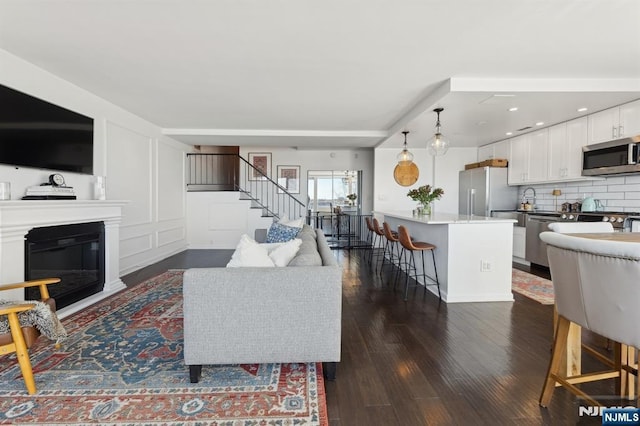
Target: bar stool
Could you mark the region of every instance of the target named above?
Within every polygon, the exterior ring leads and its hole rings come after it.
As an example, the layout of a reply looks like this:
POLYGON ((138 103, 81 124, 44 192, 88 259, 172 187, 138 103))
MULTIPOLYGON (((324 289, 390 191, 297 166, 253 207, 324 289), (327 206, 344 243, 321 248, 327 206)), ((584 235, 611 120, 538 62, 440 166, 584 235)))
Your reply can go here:
POLYGON ((370 246, 371 249, 368 260, 371 265, 373 259, 374 251, 378 243, 379 234, 376 232, 373 224, 371 218, 365 216, 365 222, 368 230, 367 237, 367 242, 370 246))
MULTIPOLYGON (((378 244, 382 245, 383 241, 385 237, 383 228, 381 227, 379 222, 377 218, 373 217, 375 218, 372 218, 372 224, 373 230, 377 236, 379 240, 378 244)), ((382 266, 384 263, 385 250, 386 246, 383 246, 382 259, 382 266)), ((377 267, 377 263, 376 261, 376 265, 377 267)))
POLYGON ((399 244, 398 232, 391 230, 391 228, 387 222, 383 222, 383 234, 386 240, 384 247, 383 253, 382 262, 379 273, 382 274, 382 269, 384 265, 387 253, 389 256, 389 263, 393 266, 400 267, 399 256, 400 249, 399 244))
POLYGON ((411 269, 415 273, 414 278, 418 284, 418 274, 416 266, 414 252, 420 251, 422 259, 422 273, 424 284, 424 290, 426 295, 427 285, 436 285, 438 290, 438 296, 441 301, 441 296, 434 251, 437 247, 430 243, 415 241, 412 240, 406 227, 401 224, 398 228, 398 235, 400 243, 402 246, 401 257, 405 255, 405 263, 407 268, 406 272, 405 287, 405 295, 404 300, 406 301, 408 297, 409 279, 411 275, 411 269), (434 269, 435 277, 432 277, 426 274, 424 255, 425 251, 431 251, 434 269), (411 253, 410 259, 406 260, 408 255, 407 251, 411 253), (427 278, 433 283, 427 284, 427 278))

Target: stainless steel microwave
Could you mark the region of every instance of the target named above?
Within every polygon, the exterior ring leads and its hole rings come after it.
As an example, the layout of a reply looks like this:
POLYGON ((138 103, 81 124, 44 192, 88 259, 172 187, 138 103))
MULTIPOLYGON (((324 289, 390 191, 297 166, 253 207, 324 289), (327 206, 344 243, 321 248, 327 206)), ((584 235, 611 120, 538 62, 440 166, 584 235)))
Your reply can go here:
POLYGON ((582 176, 590 176, 633 173, 640 173, 640 164, 639 160, 640 150, 640 135, 628 138, 590 145, 583 146, 582 171, 582 176))

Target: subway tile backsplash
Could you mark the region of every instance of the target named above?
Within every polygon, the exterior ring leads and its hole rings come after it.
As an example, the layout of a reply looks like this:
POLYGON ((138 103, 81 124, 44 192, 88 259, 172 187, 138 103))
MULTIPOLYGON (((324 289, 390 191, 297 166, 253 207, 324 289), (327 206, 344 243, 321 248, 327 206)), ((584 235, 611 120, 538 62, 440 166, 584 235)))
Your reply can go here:
MULTIPOLYGON (((634 212, 640 212, 640 175, 632 175, 628 176, 622 176, 608 177, 602 180, 556 183, 524 185, 519 187, 519 194, 518 203, 523 200, 523 191, 530 186, 536 190, 536 209, 553 211, 556 207, 560 211, 562 203, 580 201, 586 197, 592 197, 601 201, 605 210, 611 211, 634 212), (553 189, 560 189, 562 193, 556 200, 552 193, 553 189)), ((530 198, 531 191, 527 192, 529 202, 534 202, 530 198)))

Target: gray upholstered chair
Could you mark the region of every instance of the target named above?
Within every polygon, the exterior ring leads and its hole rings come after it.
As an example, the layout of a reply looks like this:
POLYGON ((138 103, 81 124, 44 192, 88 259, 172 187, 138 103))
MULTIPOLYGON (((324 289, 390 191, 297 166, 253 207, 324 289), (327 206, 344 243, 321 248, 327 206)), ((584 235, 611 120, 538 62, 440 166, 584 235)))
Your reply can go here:
POLYGON ((613 225, 609 222, 555 222, 548 225, 548 228, 554 232, 565 233, 601 233, 614 232, 613 225))
MULTIPOLYGON (((548 227, 552 232, 567 233, 610 233, 614 232, 613 225, 609 222, 601 222, 557 222, 549 224, 548 227)), ((582 348, 607 365, 613 366, 614 360, 606 357, 590 346, 582 344, 582 348)), ((576 339, 581 339, 579 326, 576 331, 571 333, 572 336, 577 336, 576 339)), ((610 349, 611 343, 609 339, 606 339, 604 346, 608 349, 610 349)), ((575 360, 574 363, 580 362, 579 358, 570 355, 571 358, 575 360)), ((554 329, 557 322, 557 313, 554 316, 554 329)), ((571 365, 567 368, 571 369, 571 365)))
POLYGON ((569 377, 562 370, 562 358, 566 350, 570 324, 574 323, 621 344, 636 348, 640 347, 640 311, 638 307, 640 300, 640 244, 636 243, 593 239, 553 232, 542 232, 539 237, 546 243, 555 294, 555 301, 558 317, 551 360, 539 404, 546 407, 551 399, 556 382, 593 405, 601 405, 575 385, 589 381, 617 377, 621 378, 621 392, 624 392, 626 372, 632 370, 619 355, 612 370, 569 377))

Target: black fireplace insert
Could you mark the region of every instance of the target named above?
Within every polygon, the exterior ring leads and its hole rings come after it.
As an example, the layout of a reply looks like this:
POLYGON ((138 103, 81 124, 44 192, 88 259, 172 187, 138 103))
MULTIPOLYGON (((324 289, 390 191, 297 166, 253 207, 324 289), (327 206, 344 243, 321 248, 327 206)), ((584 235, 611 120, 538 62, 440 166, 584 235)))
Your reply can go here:
MULTIPOLYGON (((56 304, 59 309, 102 291, 105 283, 105 253, 104 222, 91 222, 86 223, 36 228, 32 229, 26 236, 25 249, 25 279, 30 280, 42 278, 56 277, 61 279, 61 283, 49 286, 50 296, 56 299, 56 304)), ((35 288, 26 288, 25 293, 25 300, 40 299, 39 289, 35 288)))

